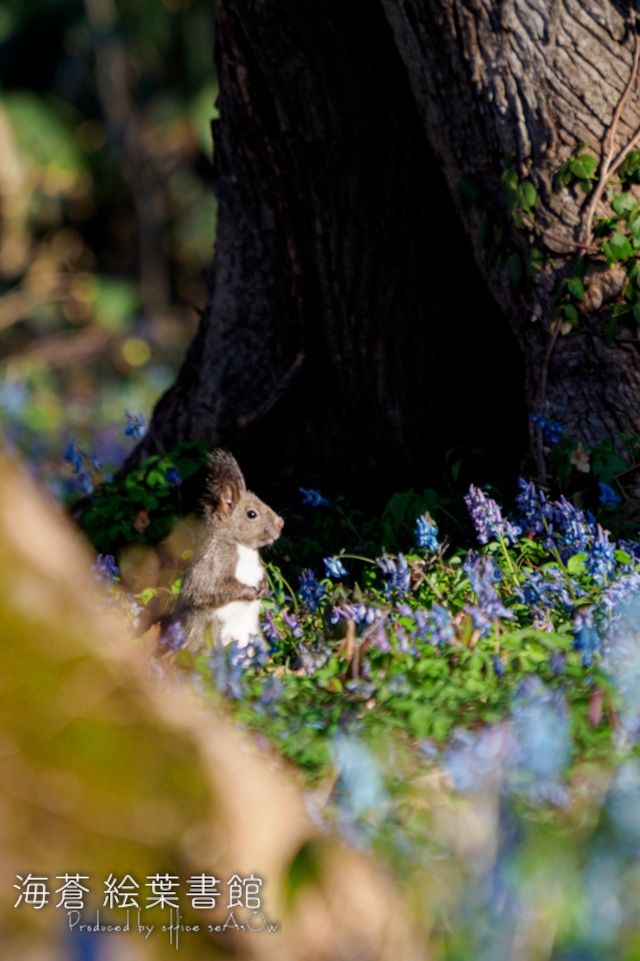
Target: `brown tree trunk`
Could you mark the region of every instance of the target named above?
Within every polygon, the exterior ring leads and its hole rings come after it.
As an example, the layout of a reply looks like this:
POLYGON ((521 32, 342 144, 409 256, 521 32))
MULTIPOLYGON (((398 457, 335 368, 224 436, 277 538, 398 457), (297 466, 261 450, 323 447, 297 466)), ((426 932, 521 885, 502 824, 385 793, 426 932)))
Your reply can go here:
MULTIPOLYGON (((594 205, 579 187, 555 192, 552 184, 562 162, 586 142, 599 162, 598 177, 604 183, 605 160, 630 145, 640 126, 640 93, 637 86, 636 27, 630 4, 598 0, 505 0, 499 3, 488 0, 382 0, 407 72, 429 141, 453 193, 461 176, 474 178, 489 195, 500 198, 500 176, 511 153, 520 176, 534 182, 540 198, 534 218, 554 259, 533 280, 526 300, 515 296, 504 269, 487 270, 488 281, 524 353, 527 373, 526 398, 530 412, 547 407, 565 426, 568 436, 589 444, 640 428, 639 364, 637 326, 619 328, 615 342, 608 348, 603 334, 611 298, 620 292, 620 267, 607 268, 605 259, 590 246, 594 205), (580 330, 560 330, 551 322, 559 281, 581 254, 587 259, 586 298, 580 330)), ((476 233, 481 209, 464 205, 459 209, 469 233, 476 233)), ((533 241, 532 232, 513 231, 512 242, 522 250, 533 241)), ((532 430, 532 443, 540 466, 539 439, 532 430)), ((612 213, 601 202, 594 213, 612 213)))
MULTIPOLYGON (((445 451, 462 443, 484 446, 496 456, 510 447, 514 471, 525 447, 524 401, 531 413, 547 406, 570 435, 589 443, 640 427, 637 333, 621 326, 611 347, 603 340, 604 308, 585 313, 580 328, 563 337, 552 319, 558 282, 590 240, 589 200, 576 186, 555 194, 551 185, 561 163, 586 140, 600 160, 609 127, 634 67, 635 31, 622 6, 609 0, 386 0, 320 0, 312 5, 284 0, 217 0, 216 34, 220 92, 215 154, 219 222, 209 299, 200 329, 176 384, 155 409, 154 434, 167 443, 195 436, 232 447, 251 477, 260 472, 261 488, 303 484, 382 495, 395 488, 433 481, 445 451), (507 223, 501 175, 510 163, 518 178, 534 182, 540 199, 532 215, 542 236, 525 222, 507 224, 505 249, 525 255, 534 242, 547 248, 547 260, 525 288, 514 288, 502 259, 476 247, 477 269, 471 248, 489 206, 507 223), (463 204, 458 186, 462 177, 476 185, 478 199, 463 204), (515 342, 524 355, 525 377, 515 342)), ((616 148, 629 142, 640 122, 638 94, 630 90, 615 129, 616 148)), ((539 468, 545 469, 539 437, 530 437, 539 468)))

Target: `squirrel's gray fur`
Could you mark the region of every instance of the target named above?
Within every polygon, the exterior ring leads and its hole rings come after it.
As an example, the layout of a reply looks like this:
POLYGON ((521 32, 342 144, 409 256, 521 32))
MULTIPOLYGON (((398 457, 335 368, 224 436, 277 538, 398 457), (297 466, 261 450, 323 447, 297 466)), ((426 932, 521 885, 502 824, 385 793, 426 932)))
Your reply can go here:
POLYGON ((242 646, 248 645, 254 636, 260 637, 259 617, 260 599, 268 593, 268 583, 258 552, 259 548, 272 544, 280 535, 284 522, 276 513, 247 488, 238 463, 228 451, 216 449, 209 456, 209 471, 204 506, 205 527, 202 538, 185 573, 182 586, 173 612, 162 620, 163 634, 171 624, 179 624, 185 636, 184 646, 195 652, 203 650, 209 642, 226 644, 234 640, 242 646))

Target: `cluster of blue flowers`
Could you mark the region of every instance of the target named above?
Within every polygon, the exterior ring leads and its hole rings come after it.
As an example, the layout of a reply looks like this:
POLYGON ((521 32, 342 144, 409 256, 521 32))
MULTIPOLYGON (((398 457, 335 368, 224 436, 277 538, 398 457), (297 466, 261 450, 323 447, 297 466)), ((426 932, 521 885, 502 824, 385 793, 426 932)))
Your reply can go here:
POLYGON ((229 699, 241 700, 244 694, 244 675, 249 667, 262 668, 268 662, 269 654, 260 639, 256 637, 254 643, 242 647, 234 641, 224 647, 218 644, 213 647, 208 659, 210 674, 217 690, 229 699))
POLYGON ((329 578, 333 577, 334 578, 339 579, 348 575, 348 571, 344 566, 339 557, 327 557, 322 559, 325 566, 326 576, 329 578))
POLYGON ((477 600, 477 604, 467 604, 464 609, 471 617, 474 628, 479 630, 481 638, 486 636, 490 631, 495 621, 503 619, 513 619, 514 615, 512 611, 506 609, 498 595, 496 586, 502 579, 502 573, 493 559, 489 556, 470 551, 463 566, 477 600))
POLYGON ((561 441, 564 431, 563 426, 558 422, 552 418, 546 413, 537 414, 531 415, 531 422, 542 430, 543 437, 546 442, 552 446, 556 445, 561 441))
POLYGON ((95 470, 101 470, 100 465, 96 458, 90 458, 78 449, 76 438, 72 438, 64 452, 64 459, 71 464, 76 482, 82 491, 87 494, 92 494, 94 489, 93 478, 93 474, 95 470))
POLYGON ((415 537, 417 545, 421 548, 433 553, 439 550, 440 546, 438 539, 438 527, 433 521, 429 513, 427 512, 417 518, 415 530, 415 537))
MULTIPOLYGON (((72 467, 74 479, 80 490, 89 495, 93 494, 96 486, 96 482, 111 481, 111 475, 104 473, 100 459, 94 454, 87 454, 79 448, 76 438, 71 438, 64 451, 63 457, 72 467)), ((143 437, 148 433, 143 415, 134 416, 125 411, 126 419, 126 424, 123 430, 125 435, 138 439, 143 437)), ((182 478, 176 467, 169 467, 166 473, 166 478, 168 482, 178 485, 182 483, 182 478)), ((116 451, 115 460, 120 460, 122 456, 122 451, 116 451)), ((108 452, 113 455, 113 451, 108 452)))
POLYGON ((314 507, 328 506, 329 502, 328 499, 315 489, 308 489, 301 487, 298 488, 302 496, 302 501, 303 505, 308 505, 314 507))
POLYGON ((406 559, 402 553, 399 553, 396 560, 388 555, 377 558, 375 562, 380 568, 386 576, 384 594, 387 599, 391 599, 394 594, 400 599, 405 597, 409 593, 411 584, 411 572, 406 559))
POLYGON ((125 435, 137 440, 144 438, 148 432, 145 420, 142 414, 134 415, 125 410, 126 424, 124 431, 125 435))
POLYGON ((105 586, 110 587, 120 579, 120 573, 115 558, 111 555, 98 554, 95 565, 91 569, 97 582, 105 586))
POLYGON ((309 611, 313 612, 317 610, 322 600, 328 593, 327 587, 319 582, 311 569, 305 569, 300 573, 298 595, 309 611))
POLYGON ((475 527, 479 542, 483 545, 487 544, 492 539, 503 538, 507 544, 514 545, 522 532, 520 527, 502 518, 502 510, 495 500, 489 497, 481 490, 472 485, 464 499, 475 527))
POLYGON ((411 642, 406 648, 416 655, 419 653, 417 645, 422 644, 428 644, 435 646, 448 643, 453 639, 455 631, 450 613, 444 606, 434 603, 430 609, 412 608, 409 604, 397 603, 397 610, 404 620, 404 624, 408 621, 414 625, 407 629, 401 628, 398 635, 405 646, 409 640, 411 642))
POLYGON ((369 626, 375 623, 381 617, 381 611, 377 608, 365 606, 363 603, 355 604, 344 603, 334 608, 330 620, 333 625, 341 622, 353 621, 357 626, 364 625, 369 626))
MULTIPOLYGON (((557 565, 546 565, 544 572, 535 568, 528 568, 520 574, 520 583, 514 587, 514 592, 521 603, 527 606, 533 617, 534 626, 541 628, 548 626, 551 611, 559 605, 566 611, 573 610, 574 600, 569 590, 566 577, 557 565)), ((587 592, 575 585, 573 585, 574 596, 585 596, 587 592)))

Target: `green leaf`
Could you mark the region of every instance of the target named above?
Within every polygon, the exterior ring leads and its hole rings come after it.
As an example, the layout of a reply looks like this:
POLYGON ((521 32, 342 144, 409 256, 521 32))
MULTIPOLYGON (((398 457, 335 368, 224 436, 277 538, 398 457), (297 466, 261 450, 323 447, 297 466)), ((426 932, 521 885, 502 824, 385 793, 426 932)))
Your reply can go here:
POLYGON ((561 166, 554 177, 552 186, 555 193, 559 193, 563 189, 571 182, 571 174, 569 170, 569 161, 565 161, 561 166))
POLYGON ((585 300, 585 291, 583 281, 578 277, 573 276, 567 280, 567 289, 571 295, 571 296, 580 301, 585 300))
POLYGON ((620 193, 612 200, 612 207, 618 215, 622 216, 638 208, 638 202, 630 193, 620 193))
POLYGON ((638 304, 634 304, 632 310, 633 316, 635 321, 639 324, 640 324, 640 305, 638 304))
POLYGON ((627 236, 617 231, 610 239, 603 244, 603 251, 610 265, 615 262, 629 258, 633 255, 633 249, 627 236))
POLYGON ((627 220, 627 224, 631 232, 636 239, 640 237, 640 205, 633 211, 632 211, 627 220))
POLYGON ((615 549, 614 554, 615 560, 620 564, 627 565, 633 562, 633 558, 626 551, 619 549, 615 549))
POLYGON ((639 171, 640 173, 640 151, 633 150, 629 154, 618 168, 617 172, 621 180, 628 183, 637 182, 639 171))
POLYGON ((574 575, 578 574, 583 571, 588 556, 584 553, 578 553, 569 558, 566 565, 567 570, 569 574, 574 575))
POLYGON ((577 259, 573 266, 572 275, 575 278, 584 279, 586 271, 586 264, 585 259, 582 257, 577 259))
POLYGON ((578 313, 575 307, 571 304, 564 304, 562 310, 565 317, 568 322, 575 326, 578 321, 578 313))
POLYGON ((517 190, 519 183, 519 179, 516 171, 511 167, 503 172, 501 176, 501 183, 505 193, 511 193, 517 190))
POLYGON ((595 158, 588 154, 581 154, 570 160, 569 169, 576 179, 588 181, 594 177, 598 165, 595 158))
POLYGON ((633 283, 636 288, 640 289, 640 264, 636 261, 631 267, 628 272, 629 280, 633 283))
POLYGON ((529 210, 535 207, 538 201, 538 194, 536 189, 532 182, 526 181, 521 184, 520 193, 521 206, 526 209, 529 210))

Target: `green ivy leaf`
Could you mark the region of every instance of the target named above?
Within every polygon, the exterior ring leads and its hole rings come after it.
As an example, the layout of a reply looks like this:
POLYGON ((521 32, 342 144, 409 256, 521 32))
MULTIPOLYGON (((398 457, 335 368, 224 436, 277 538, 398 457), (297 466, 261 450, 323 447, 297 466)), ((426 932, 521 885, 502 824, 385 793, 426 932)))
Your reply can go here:
POLYGON ((638 208, 638 203, 632 195, 628 193, 621 193, 612 199, 612 207, 618 215, 622 216, 638 208))
POLYGON ((569 169, 572 175, 579 180, 584 181, 588 181, 594 178, 598 164, 595 158, 588 154, 581 154, 576 157, 572 158, 569 163, 569 169))
POLYGON ((640 206, 637 206, 629 215, 627 222, 628 227, 635 239, 640 238, 640 206))
POLYGON ((536 205, 538 201, 538 193, 533 183, 529 181, 525 181, 521 186, 521 196, 522 206, 529 210, 533 209, 536 205))
POLYGON ((626 259, 633 255, 633 249, 627 236, 617 231, 610 239, 603 244, 603 251, 607 259, 609 265, 618 261, 626 259))

